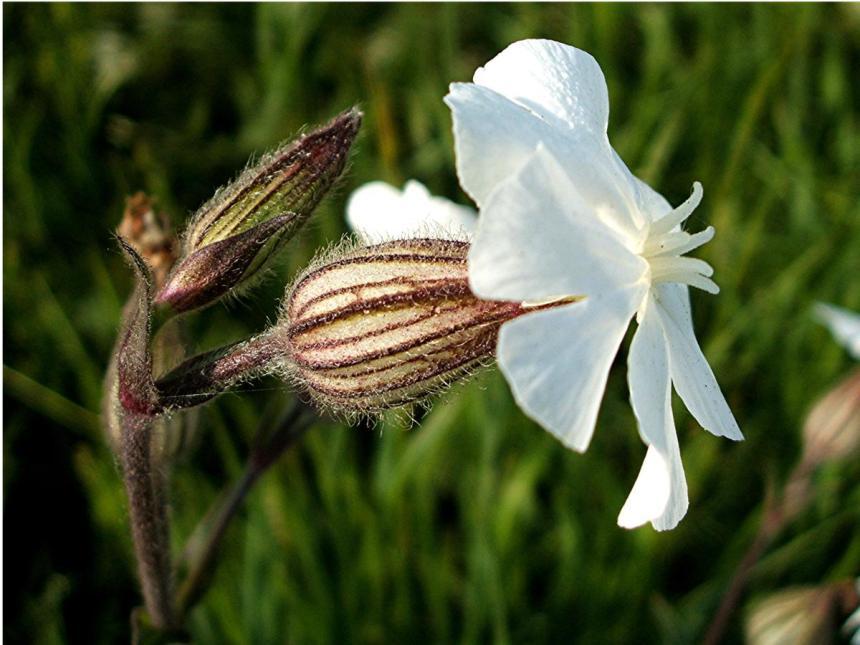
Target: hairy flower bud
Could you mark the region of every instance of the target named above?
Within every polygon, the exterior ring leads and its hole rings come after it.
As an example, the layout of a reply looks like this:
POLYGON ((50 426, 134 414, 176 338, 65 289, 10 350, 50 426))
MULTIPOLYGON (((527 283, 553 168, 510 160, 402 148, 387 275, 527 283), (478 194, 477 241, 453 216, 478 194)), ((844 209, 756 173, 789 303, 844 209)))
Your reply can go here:
POLYGON ((321 406, 343 413, 371 413, 422 399, 472 371, 493 355, 500 324, 525 312, 520 303, 480 300, 469 290, 467 264, 468 243, 430 238, 388 242, 333 254, 327 261, 316 263, 301 276, 289 292, 274 337, 283 341, 293 376, 321 406))
POLYGON ((840 601, 851 594, 850 583, 839 582, 815 587, 797 587, 782 590, 765 597, 756 603, 748 614, 745 625, 746 642, 752 645, 778 645, 786 643, 825 643, 832 642, 835 629, 835 619, 839 611, 840 601))
POLYGON ((361 121, 361 113, 351 108, 326 125, 266 155, 257 163, 243 172, 237 180, 221 190, 194 215, 183 242, 183 257, 157 295, 156 302, 169 304, 175 312, 185 311, 210 304, 256 274, 266 261, 303 225, 319 202, 344 169, 361 121))
POLYGON ((856 369, 831 390, 818 400, 808 415, 803 429, 804 449, 804 462, 814 466, 829 462, 850 458, 860 449, 860 369, 856 369))

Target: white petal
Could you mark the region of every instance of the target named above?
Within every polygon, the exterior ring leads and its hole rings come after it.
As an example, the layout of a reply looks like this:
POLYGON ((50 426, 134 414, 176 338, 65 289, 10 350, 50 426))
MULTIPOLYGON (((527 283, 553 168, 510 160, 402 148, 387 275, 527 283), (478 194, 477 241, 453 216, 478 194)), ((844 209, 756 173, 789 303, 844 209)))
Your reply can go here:
POLYGON ((547 141, 557 136, 555 130, 547 123, 505 97, 491 90, 468 83, 453 83, 444 101, 452 109, 457 170, 461 185, 480 207, 496 185, 520 168, 541 141, 547 141))
POLYGON ((708 364, 700 348, 693 329, 687 287, 676 284, 661 284, 653 287, 652 292, 668 343, 670 369, 674 386, 687 408, 703 428, 716 435, 742 441, 743 436, 708 364))
POLYGON ((649 266, 639 255, 631 252, 618 234, 603 223, 571 183, 566 172, 546 149, 540 147, 517 173, 501 184, 485 203, 469 254, 470 284, 477 295, 491 299, 515 300, 531 302, 576 295, 598 296, 631 286, 646 275, 649 266))
POLYGON ((824 303, 816 303, 814 310, 817 320, 827 326, 837 341, 845 347, 854 358, 860 359, 860 315, 845 309, 824 303))
POLYGON ((671 454, 671 461, 667 461, 654 446, 649 447, 638 477, 618 517, 617 523, 620 527, 631 529, 650 521, 656 530, 669 530, 675 527, 685 515, 688 507, 688 496, 685 478, 675 438, 675 449, 671 454))
POLYGON ((400 210, 401 192, 383 181, 375 181, 363 185, 351 194, 346 207, 346 217, 349 227, 365 239, 373 239, 381 234, 399 228, 402 217, 400 210))
POLYGON ((454 83, 444 100, 452 110, 458 178, 465 191, 482 207, 494 189, 524 165, 539 144, 546 146, 567 171, 583 198, 605 222, 627 235, 633 236, 643 230, 644 222, 638 210, 635 183, 632 175, 613 151, 605 135, 595 136, 588 130, 576 131, 547 122, 534 112, 485 87, 472 84, 454 83))
POLYGON ((404 196, 408 204, 414 204, 417 213, 424 213, 429 220, 436 226, 450 234, 445 237, 461 237, 465 234, 472 233, 477 225, 477 214, 475 210, 469 207, 458 204, 445 198, 432 195, 421 183, 414 180, 409 180, 404 187, 404 196))
POLYGON ((548 40, 524 40, 512 44, 474 73, 474 83, 490 88, 537 113, 550 122, 557 120, 559 127, 584 128, 595 134, 606 134, 609 112, 608 92, 604 77, 599 65, 591 55, 574 47, 548 40))
POLYGON ((638 302, 643 297, 640 290, 632 289, 557 308, 535 312, 505 323, 500 330, 498 345, 498 363, 512 390, 516 401, 525 413, 562 441, 567 447, 583 452, 590 442, 611 364, 638 302))
POLYGON ((660 194, 639 178, 634 176, 634 180, 637 186, 639 199, 638 201, 640 209, 653 222, 661 218, 673 210, 671 204, 660 194))
POLYGON ((381 181, 367 183, 352 193, 347 206, 347 223, 365 242, 375 242, 399 238, 407 238, 426 235, 455 238, 461 238, 474 228, 476 216, 472 209, 455 204, 443 198, 432 196, 422 184, 414 180, 407 182, 403 192, 381 181))
POLYGON ((673 528, 685 514, 688 506, 687 490, 671 406, 671 386, 667 345, 658 311, 652 298, 648 298, 640 314, 639 326, 634 336, 628 356, 628 381, 632 406, 637 419, 640 435, 649 448, 638 478, 618 518, 618 524, 628 529, 650 521, 658 531, 673 528))
POLYGON ((637 420, 641 438, 648 445, 654 445, 664 456, 668 450, 666 435, 667 420, 671 422, 671 408, 667 408, 666 402, 671 392, 668 349, 660 318, 650 294, 637 316, 638 326, 633 338, 628 355, 628 383, 632 407, 637 420))
POLYGON ((428 189, 423 184, 416 180, 412 179, 405 183, 402 193, 405 200, 420 203, 426 202, 430 199, 431 195, 428 189))

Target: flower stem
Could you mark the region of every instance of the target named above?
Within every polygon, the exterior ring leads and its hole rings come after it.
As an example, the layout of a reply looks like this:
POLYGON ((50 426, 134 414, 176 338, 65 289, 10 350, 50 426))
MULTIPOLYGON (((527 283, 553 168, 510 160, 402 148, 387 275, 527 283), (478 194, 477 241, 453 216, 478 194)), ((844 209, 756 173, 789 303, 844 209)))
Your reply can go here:
POLYGON ((210 400, 226 389, 239 382, 268 372, 281 361, 285 351, 284 347, 272 337, 271 333, 264 333, 253 338, 203 353, 187 359, 168 373, 160 377, 155 384, 161 405, 166 408, 179 409, 197 406, 210 400))
POLYGON ((205 593, 213 577, 219 550, 229 524, 258 480, 279 457, 308 429, 315 418, 310 409, 297 401, 287 410, 271 432, 258 431, 255 441, 242 474, 214 509, 207 514, 199 529, 193 533, 185 550, 187 559, 191 561, 189 571, 177 594, 178 614, 181 622, 193 606, 205 593), (195 537, 200 530, 207 530, 199 541, 195 537))
POLYGON ((152 422, 150 418, 142 415, 126 414, 123 422, 121 455, 124 482, 129 501, 129 510, 135 554, 146 608, 152 623, 158 629, 167 630, 176 627, 174 608, 172 604, 170 559, 169 554, 169 533, 166 503, 161 472, 153 468, 151 456, 152 422))
POLYGON ((756 535, 737 568, 726 592, 703 640, 703 645, 716 645, 721 642, 735 608, 739 601, 754 567, 769 545, 775 533, 769 526, 768 522, 763 521, 756 535))
POLYGON ((721 642, 735 609, 739 603, 754 568, 772 542, 787 524, 791 520, 806 506, 810 498, 809 491, 810 478, 814 468, 807 462, 801 461, 793 470, 779 496, 768 495, 765 500, 763 516, 757 532, 735 571, 718 609, 708 628, 703 641, 703 645, 716 645, 721 642))
POLYGON ((179 589, 177 596, 178 613, 182 619, 190 609, 200 598, 208 586, 214 571, 213 565, 228 525, 237 512, 245 498, 263 472, 256 469, 246 467, 242 475, 234 484, 217 510, 204 544, 197 555, 190 571, 179 589))

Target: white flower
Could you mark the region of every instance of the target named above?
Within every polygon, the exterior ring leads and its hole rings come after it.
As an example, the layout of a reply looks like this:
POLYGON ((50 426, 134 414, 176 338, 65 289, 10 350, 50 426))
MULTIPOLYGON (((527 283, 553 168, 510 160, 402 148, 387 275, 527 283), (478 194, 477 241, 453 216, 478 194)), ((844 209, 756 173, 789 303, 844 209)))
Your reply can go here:
POLYGON ((453 113, 458 172, 461 184, 480 206, 481 214, 469 258, 471 287, 480 297, 537 303, 578 296, 577 301, 529 314, 504 324, 498 340, 498 361, 521 408, 569 447, 583 452, 590 442, 611 364, 634 314, 639 323, 628 354, 628 381, 632 406, 647 453, 637 480, 618 518, 620 526, 633 527, 649 521, 659 530, 673 528, 687 511, 687 490, 671 408, 671 383, 697 421, 713 434, 739 440, 743 437, 694 335, 686 285, 717 293, 709 264, 683 255, 713 238, 713 228, 691 235, 679 228, 702 199, 702 187, 696 182, 691 197, 676 208, 630 172, 607 141, 608 91, 596 60, 581 50, 552 41, 530 40, 514 43, 474 74, 474 83, 454 83, 446 100, 453 113))
POLYGON ((476 215, 473 209, 456 204, 444 198, 432 196, 424 185, 413 179, 406 183, 402 192, 387 183, 378 181, 365 184, 351 194, 347 207, 347 220, 349 227, 368 243, 430 235, 458 239, 466 237, 475 227, 476 215))
POLYGON ((854 358, 860 359, 860 315, 844 309, 825 303, 816 303, 814 312, 818 321, 827 326, 836 340, 845 347, 854 358))

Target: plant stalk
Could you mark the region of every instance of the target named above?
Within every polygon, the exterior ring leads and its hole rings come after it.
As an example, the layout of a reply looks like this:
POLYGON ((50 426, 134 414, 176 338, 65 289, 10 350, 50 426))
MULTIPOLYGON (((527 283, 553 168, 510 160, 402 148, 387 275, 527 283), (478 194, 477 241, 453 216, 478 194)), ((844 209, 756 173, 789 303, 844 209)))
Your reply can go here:
POLYGON ((121 455, 124 484, 129 501, 129 511, 135 555, 146 608, 153 625, 162 631, 176 628, 175 612, 172 602, 171 575, 169 549, 169 533, 166 502, 161 475, 153 466, 151 457, 152 429, 151 417, 127 413, 123 422, 121 455))
POLYGON ((787 524, 792 519, 805 507, 809 500, 809 483, 814 467, 806 461, 802 461, 795 467, 778 498, 771 495, 766 496, 763 516, 756 534, 735 571, 718 609, 705 634, 703 645, 717 645, 723 638, 735 609, 740 601, 754 568, 772 542, 787 524))
POLYGON ((293 405, 276 425, 276 430, 268 433, 262 431, 258 433, 242 474, 218 504, 216 508, 208 513, 203 525, 210 525, 198 548, 194 543, 194 533, 186 550, 187 556, 191 562, 190 569, 177 594, 178 614, 182 622, 188 612, 207 590, 215 571, 217 556, 228 526, 239 510, 245 499, 259 479, 298 438, 309 428, 315 417, 309 408, 298 402, 293 405))

